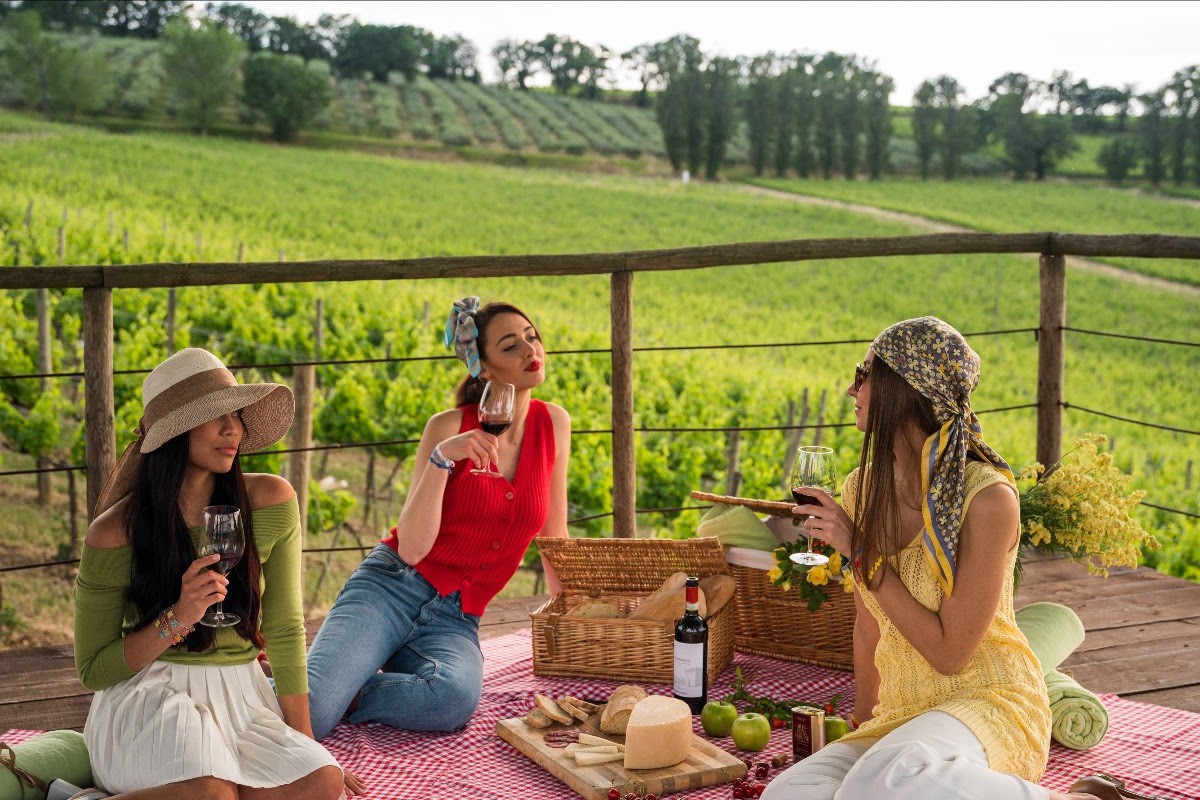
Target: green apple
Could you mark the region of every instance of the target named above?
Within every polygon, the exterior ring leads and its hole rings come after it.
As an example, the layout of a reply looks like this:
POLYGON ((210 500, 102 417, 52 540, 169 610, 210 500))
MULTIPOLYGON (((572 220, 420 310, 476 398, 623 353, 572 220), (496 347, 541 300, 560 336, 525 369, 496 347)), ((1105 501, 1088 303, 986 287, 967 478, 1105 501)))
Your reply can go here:
POLYGON ((763 750, 769 741, 771 732, 770 722, 764 715, 752 712, 748 712, 738 716, 732 724, 732 737, 735 744, 741 750, 756 752, 763 750))
POLYGON ((736 707, 731 703, 719 701, 710 701, 702 708, 701 719, 703 730, 708 736, 721 737, 729 736, 738 715, 736 707))
POLYGON ((833 715, 826 715, 824 722, 825 743, 828 744, 840 738, 851 731, 851 727, 848 721, 840 717, 833 715))

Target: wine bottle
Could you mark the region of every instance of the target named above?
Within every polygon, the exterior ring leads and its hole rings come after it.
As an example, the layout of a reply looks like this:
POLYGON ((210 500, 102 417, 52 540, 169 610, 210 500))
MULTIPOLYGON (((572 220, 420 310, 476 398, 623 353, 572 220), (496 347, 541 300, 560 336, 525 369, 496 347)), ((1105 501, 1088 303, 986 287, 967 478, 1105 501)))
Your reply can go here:
POLYGON ((707 660, 708 624, 699 616, 699 579, 694 576, 688 576, 685 587, 685 614, 676 622, 674 645, 674 696, 686 702, 694 715, 700 713, 707 700, 708 683, 707 660))

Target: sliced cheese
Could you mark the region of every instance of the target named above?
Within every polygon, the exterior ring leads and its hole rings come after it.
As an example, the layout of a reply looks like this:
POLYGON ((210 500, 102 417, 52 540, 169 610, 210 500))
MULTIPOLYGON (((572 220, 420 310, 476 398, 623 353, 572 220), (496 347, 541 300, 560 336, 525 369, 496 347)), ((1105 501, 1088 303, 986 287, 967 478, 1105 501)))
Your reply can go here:
POLYGON ((591 766, 604 763, 621 760, 624 756, 619 753, 601 753, 577 752, 573 755, 578 766, 591 766))
MULTIPOLYGON (((589 745, 604 746, 616 744, 616 743, 604 738, 581 732, 579 735, 579 739, 578 743, 582 745, 589 745)), ((623 745, 618 745, 623 749, 623 745)))
POLYGON ((624 752, 624 746, 613 743, 608 743, 604 745, 587 745, 580 743, 574 743, 566 746, 566 752, 571 754, 578 753, 600 753, 615 754, 624 752))
POLYGON ((686 760, 691 749, 693 735, 692 716, 689 706, 681 700, 657 695, 647 697, 636 704, 631 712, 626 732, 624 768, 629 769, 654 769, 672 766, 686 760))

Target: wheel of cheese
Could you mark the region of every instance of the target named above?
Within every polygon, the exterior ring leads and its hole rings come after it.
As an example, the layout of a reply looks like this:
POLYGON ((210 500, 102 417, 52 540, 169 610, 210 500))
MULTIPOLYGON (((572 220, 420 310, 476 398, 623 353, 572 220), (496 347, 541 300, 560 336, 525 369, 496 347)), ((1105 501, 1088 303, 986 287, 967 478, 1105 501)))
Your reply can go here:
POLYGON ((630 715, 626 731, 624 768, 629 769, 655 769, 669 767, 686 760, 691 750, 693 733, 691 709, 684 701, 675 698, 656 695, 645 698, 635 705, 630 715))

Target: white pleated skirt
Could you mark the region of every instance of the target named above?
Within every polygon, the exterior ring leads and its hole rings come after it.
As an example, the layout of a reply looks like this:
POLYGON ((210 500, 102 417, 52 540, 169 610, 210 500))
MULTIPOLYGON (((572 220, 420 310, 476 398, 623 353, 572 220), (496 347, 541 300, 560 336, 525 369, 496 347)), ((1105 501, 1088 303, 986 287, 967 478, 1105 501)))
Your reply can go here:
POLYGON ((189 666, 156 661, 135 676, 95 694, 84 730, 95 783, 110 793, 119 793, 208 776, 255 788, 269 788, 289 784, 325 766, 338 766, 334 758, 318 743, 288 726, 283 720, 276 696, 257 662, 234 666, 189 666))

